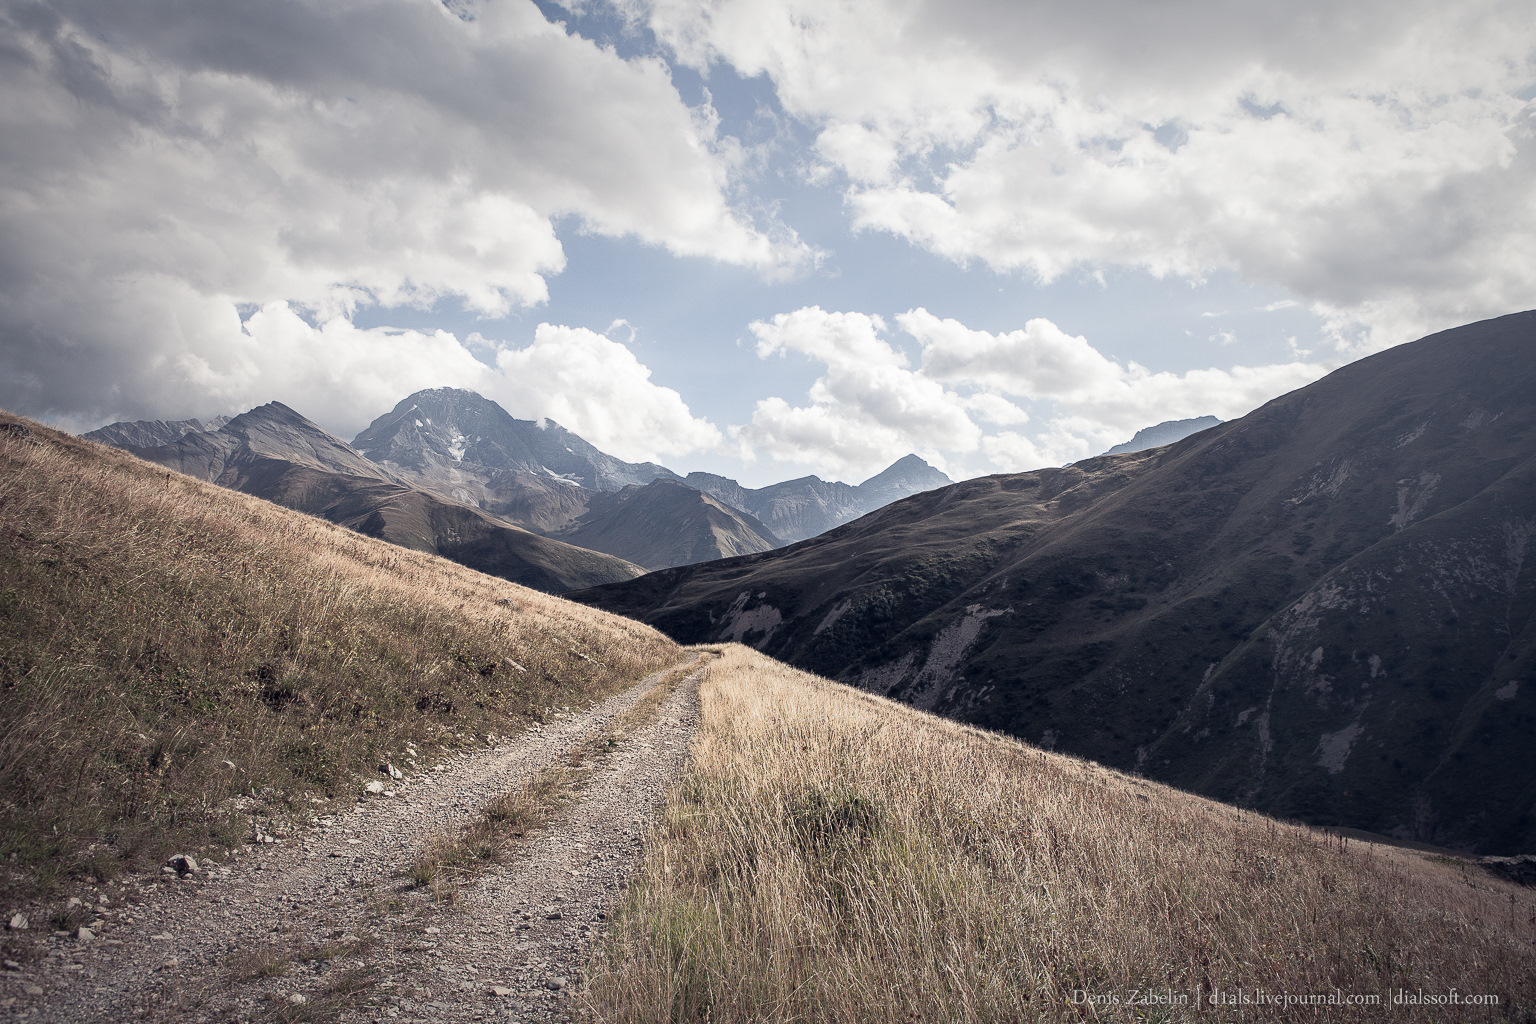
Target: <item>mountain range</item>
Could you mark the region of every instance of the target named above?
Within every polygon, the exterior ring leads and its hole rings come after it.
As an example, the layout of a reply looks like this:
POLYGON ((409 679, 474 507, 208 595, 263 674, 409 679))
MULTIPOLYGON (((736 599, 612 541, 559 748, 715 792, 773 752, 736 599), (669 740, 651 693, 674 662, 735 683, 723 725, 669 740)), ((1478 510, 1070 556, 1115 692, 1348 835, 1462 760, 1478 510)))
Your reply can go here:
POLYGON ((85 434, 87 438, 132 451, 146 460, 286 505, 414 549, 438 553, 482 571, 556 593, 638 576, 649 569, 770 550, 925 488, 949 483, 948 477, 911 455, 858 487, 808 477, 752 491, 725 477, 693 473, 686 479, 656 463, 624 463, 550 420, 517 420, 492 401, 464 389, 435 389, 414 393, 346 444, 282 403, 270 403, 231 419, 118 422, 85 434), (763 508, 788 534, 783 538, 752 514, 751 508, 763 508))
MULTIPOLYGON (((411 549, 439 554, 483 572, 551 592, 639 576, 645 570, 622 559, 548 539, 431 492, 414 488, 288 407, 274 402, 235 417, 213 431, 188 430, 171 443, 150 447, 120 446, 148 461, 284 505, 411 549)), ((114 424, 108 437, 162 435, 152 424, 134 424, 131 431, 114 424)), ((102 431, 85 436, 100 441, 102 431)))
POLYGON ((789 548, 661 571, 569 596, 655 625, 682 642, 742 640, 782 660, 959 719, 1273 814, 1489 854, 1536 848, 1536 762, 1529 753, 1536 708, 1536 577, 1528 571, 1536 514, 1536 311, 1453 329, 1362 359, 1248 414, 1162 447, 1089 459, 1068 467, 970 480, 916 495, 789 548))
POLYGON ((115 422, 92 431, 88 436, 101 443, 120 448, 155 447, 174 443, 187 434, 216 431, 229 422, 230 416, 219 416, 206 422, 196 419, 168 421, 161 420, 149 421, 115 422))
POLYGON ((700 472, 690 473, 684 482, 713 496, 731 507, 756 517, 786 544, 823 533, 903 497, 952 483, 949 477, 915 455, 909 455, 858 486, 824 481, 812 475, 756 489, 744 488, 731 478, 700 472))
MULTIPOLYGON (((627 463, 606 454, 551 420, 516 420, 499 405, 469 390, 442 388, 416 392, 361 432, 352 443, 364 456, 420 487, 445 494, 535 531, 564 538, 607 536, 612 529, 597 522, 610 514, 611 502, 593 502, 595 495, 661 483, 680 483, 716 499, 714 503, 692 503, 688 515, 706 518, 725 533, 715 557, 766 550, 815 535, 907 495, 953 482, 915 455, 906 456, 880 474, 856 486, 809 476, 752 490, 727 477, 697 472, 683 477, 655 463, 627 463)), ((656 494, 630 500, 637 508, 682 501, 685 495, 665 486, 656 494)), ((648 553, 639 563, 654 568, 677 563, 669 555, 648 553)))

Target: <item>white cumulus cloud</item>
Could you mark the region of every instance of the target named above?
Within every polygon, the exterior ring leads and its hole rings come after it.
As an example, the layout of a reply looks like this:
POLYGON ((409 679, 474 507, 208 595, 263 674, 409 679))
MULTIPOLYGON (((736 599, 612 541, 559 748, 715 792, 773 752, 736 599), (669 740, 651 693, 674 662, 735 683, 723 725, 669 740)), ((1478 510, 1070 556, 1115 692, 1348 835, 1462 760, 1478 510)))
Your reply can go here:
POLYGON ((658 58, 626 59, 549 23, 529 0, 366 0, 187 5, 176 0, 0 0, 0 354, 0 403, 20 411, 83 420, 236 410, 241 402, 298 393, 324 394, 330 408, 378 408, 377 379, 408 391, 459 373, 462 355, 445 356, 431 334, 349 333, 335 322, 365 304, 427 306, 446 298, 493 318, 547 299, 547 278, 565 267, 553 220, 572 216, 585 231, 635 237, 681 256, 703 256, 773 275, 799 264, 807 250, 783 229, 758 226, 733 206, 736 146, 716 134, 710 111, 685 105, 658 58), (282 304, 323 326, 291 360, 251 352, 251 336, 276 329, 282 304))
POLYGON ((690 65, 727 63, 744 75, 768 74, 786 111, 818 132, 817 157, 844 177, 844 195, 855 226, 895 234, 943 256, 1048 280, 1076 268, 1123 265, 1199 280, 1219 270, 1283 289, 1326 318, 1344 351, 1363 352, 1455 324, 1530 306, 1536 289, 1536 20, 1523 0, 1364 0, 1360 3, 1097 0, 1093 2, 975 0, 615 0, 690 65))
POLYGON ((1316 380, 1335 364, 1302 362, 1158 372, 1106 357, 1081 336, 1069 335, 1049 320, 1037 317, 1016 331, 995 333, 976 330, 918 307, 894 317, 898 327, 920 345, 921 363, 915 367, 887 338, 887 323, 878 315, 807 308, 752 324, 760 357, 797 351, 822 363, 827 371, 809 388, 807 405, 793 405, 779 396, 758 402, 751 423, 731 430, 737 441, 777 459, 801 462, 849 479, 860 479, 912 451, 947 469, 1013 472, 1061 464, 1097 454, 1142 428, 1164 421, 1212 414, 1224 419, 1239 417, 1271 399, 1316 380))
POLYGON ((546 417, 554 420, 604 451, 628 461, 655 461, 667 456, 717 448, 723 440, 720 431, 708 421, 694 417, 677 391, 651 382, 651 373, 625 345, 589 330, 545 323, 537 326, 533 342, 528 347, 503 349, 496 357, 496 374, 485 382, 483 392, 523 418, 546 417))
MULTIPOLYGON (((315 325, 284 301, 269 303, 240 321, 225 305, 183 294, 171 296, 187 312, 179 328, 218 342, 201 353, 182 352, 155 365, 162 389, 139 400, 161 401, 177 415, 207 416, 221 410, 244 410, 271 400, 283 401, 347 440, 407 394, 425 387, 458 387, 478 391, 521 419, 551 418, 611 454, 630 461, 648 461, 720 447, 723 436, 713 424, 692 414, 678 392, 651 381, 651 372, 626 345, 584 328, 539 323, 527 345, 488 342, 477 335, 462 341, 451 333, 358 327, 341 315, 315 325), (476 358, 473 348, 494 349, 494 365, 476 358)), ((143 315, 152 322, 163 307, 162 300, 148 302, 143 315)))
POLYGON ((760 357, 798 352, 823 363, 827 371, 810 388, 807 405, 793 406, 778 396, 757 402, 750 425, 737 428, 734 436, 751 451, 765 453, 776 460, 808 464, 831 476, 861 479, 912 450, 942 464, 942 451, 972 451, 980 440, 980 431, 967 415, 965 400, 933 379, 908 368, 908 358, 883 337, 887 329, 882 317, 856 312, 829 312, 813 306, 751 324, 760 357))

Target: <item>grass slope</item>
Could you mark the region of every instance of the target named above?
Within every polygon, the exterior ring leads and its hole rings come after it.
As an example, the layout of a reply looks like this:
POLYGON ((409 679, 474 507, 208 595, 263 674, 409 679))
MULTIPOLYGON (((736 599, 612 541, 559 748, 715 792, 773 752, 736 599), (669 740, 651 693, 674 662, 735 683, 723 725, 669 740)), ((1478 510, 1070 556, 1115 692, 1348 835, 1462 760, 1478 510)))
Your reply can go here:
POLYGON ((10 416, 0 414, 0 865, 0 893, 45 892, 65 874, 108 876, 122 868, 150 866, 172 849, 250 837, 247 812, 304 816, 316 800, 354 796, 381 761, 517 732, 555 706, 574 706, 613 692, 678 658, 677 646, 646 626, 590 610, 189 477, 10 416))
POLYGON ((1336 839, 954 723, 789 668, 732 644, 701 683, 703 722, 692 755, 594 972, 586 1007, 591 1019, 610 1022, 677 1020, 858 1022, 1079 1020, 1404 1021, 1531 1020, 1536 1013, 1536 896, 1460 863, 1336 839), (1453 988, 1463 996, 1494 996, 1494 1005, 1392 1004, 1396 991, 1447 999, 1453 988), (1376 1005, 1300 1005, 1283 998, 1335 995, 1381 999, 1376 1005), (1182 1005, 1134 1002, 1137 991, 1182 1005))

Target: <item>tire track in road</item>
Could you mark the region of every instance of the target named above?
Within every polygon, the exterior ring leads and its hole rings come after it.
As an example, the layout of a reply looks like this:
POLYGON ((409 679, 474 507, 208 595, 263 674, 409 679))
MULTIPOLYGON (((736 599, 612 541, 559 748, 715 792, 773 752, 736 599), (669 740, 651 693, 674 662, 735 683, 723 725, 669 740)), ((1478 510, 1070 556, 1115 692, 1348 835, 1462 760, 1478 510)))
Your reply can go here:
POLYGON ((593 779, 580 800, 530 844, 524 856, 462 891, 455 929, 427 963, 413 971, 401 962, 392 973, 398 988, 384 999, 385 1015, 393 1019, 444 1022, 495 1020, 549 1021, 563 1019, 564 998, 577 988, 610 914, 643 850, 645 838, 684 762, 699 719, 698 685, 702 667, 681 682, 648 723, 632 732, 623 747, 593 779))

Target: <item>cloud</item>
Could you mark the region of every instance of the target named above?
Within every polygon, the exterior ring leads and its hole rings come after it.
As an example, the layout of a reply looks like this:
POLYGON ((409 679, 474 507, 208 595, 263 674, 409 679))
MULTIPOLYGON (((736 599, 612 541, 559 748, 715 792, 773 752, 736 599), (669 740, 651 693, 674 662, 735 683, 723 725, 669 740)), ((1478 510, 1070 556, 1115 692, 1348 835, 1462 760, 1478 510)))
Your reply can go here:
MULTIPOLYGON (((630 461, 646 461, 719 448, 723 436, 713 424, 692 415, 678 392, 651 382, 651 371, 623 344, 586 329, 543 323, 535 329, 532 343, 520 348, 488 341, 477 334, 462 342, 451 333, 358 327, 341 315, 316 325, 286 302, 272 302, 251 312, 243 322, 226 304, 188 294, 177 282, 150 282, 134 294, 142 301, 124 330, 157 324, 167 305, 180 310, 176 331, 208 340, 207 346, 160 357, 140 376, 141 390, 117 397, 130 416, 179 418, 245 410, 274 399, 286 403, 346 440, 416 389, 445 386, 468 388, 499 402, 514 416, 525 419, 551 418, 611 454, 630 461), (477 358, 472 349, 490 350, 493 366, 477 358)), ((66 388, 82 377, 80 403, 93 399, 90 372, 71 374, 68 353, 61 353, 49 369, 66 388)), ((66 415, 65 424, 81 430, 100 423, 66 415)), ((135 369, 124 364, 103 373, 127 378, 135 369)))
POLYGON ((942 462, 941 451, 974 451, 981 433, 966 413, 966 400, 937 381, 909 369, 907 357, 883 338, 887 324, 879 317, 856 312, 828 312, 813 306, 751 324, 760 358, 793 352, 807 355, 824 364, 827 372, 810 387, 808 405, 796 407, 777 397, 757 402, 750 425, 736 428, 732 435, 751 451, 764 452, 775 460, 805 463, 835 477, 848 475, 862 479, 912 450, 942 462))
POLYGON ((1326 318, 1342 350, 1359 353, 1472 319, 1526 307, 1536 289, 1536 143, 1530 94, 1536 82, 1536 23, 1520 0, 1326 2, 1309 0, 1283 6, 1206 0, 1013 3, 1002 0, 705 0, 622 0, 686 64, 729 63, 743 75, 768 74, 787 113, 816 130, 818 157, 844 174, 843 192, 855 226, 894 234, 963 264, 973 261, 1047 280, 1079 268, 1125 265, 1197 280, 1220 270, 1279 287, 1326 318))
POLYGON ((808 307, 751 325, 761 358, 797 351, 826 366, 800 406, 777 396, 758 402, 751 423, 731 429, 736 442, 780 460, 801 462, 849 479, 865 477, 912 450, 943 467, 974 466, 973 453, 979 453, 991 471, 1013 472, 1060 464, 1097 454, 1146 427, 1163 421, 1207 415, 1236 419, 1274 397, 1317 380, 1335 364, 1301 362, 1155 373, 1135 363, 1121 363, 1102 354, 1083 337, 1069 335, 1048 319, 1031 319, 1019 330, 991 334, 918 308, 895 316, 895 323, 920 346, 921 362, 917 368, 886 338, 887 326, 880 316, 808 307), (1015 429, 1027 423, 1039 424, 1030 432, 1015 429))
MULTIPOLYGON (((316 326, 285 302, 268 303, 242 321, 221 304, 181 295, 175 304, 200 315, 182 322, 183 329, 219 341, 204 353, 181 353, 156 365, 156 387, 132 398, 143 406, 143 416, 207 416, 219 411, 243 410, 276 399, 304 413, 347 440, 405 395, 425 387, 451 386, 472 389, 502 404, 512 415, 524 419, 551 418, 604 450, 628 461, 647 461, 720 447, 722 435, 713 424, 693 416, 677 391, 652 383, 651 373, 625 345, 586 329, 542 323, 535 330, 532 342, 522 348, 487 341, 477 335, 463 342, 446 331, 424 332, 383 328, 362 329, 340 315, 316 326), (471 348, 492 349, 494 366, 475 358, 471 348)), ((151 299, 146 316, 157 317, 162 306, 151 299)))
POLYGON ((537 326, 533 343, 525 348, 504 350, 496 356, 497 375, 485 383, 485 393, 522 417, 550 417, 602 450, 628 461, 655 461, 663 457, 716 448, 723 440, 720 430, 705 420, 693 416, 677 391, 651 383, 651 371, 639 362, 626 346, 589 330, 543 323, 537 326))
POLYGON ((984 392, 978 392, 965 397, 965 408, 981 421, 1000 426, 1011 426, 1025 423, 1029 421, 1028 413, 1000 395, 984 392))
POLYGON ((184 353, 165 367, 171 371, 158 394, 140 398, 174 403, 173 391, 202 396, 200 410, 244 410, 276 398, 350 439, 359 429, 427 381, 436 386, 483 387, 488 376, 487 369, 451 333, 359 328, 340 315, 315 327, 285 302, 272 302, 243 321, 227 319, 213 303, 206 306, 212 323, 192 325, 203 337, 220 337, 222 343, 205 354, 184 353))
MULTIPOLYGON (((1245 414, 1265 401, 1314 381, 1337 364, 1295 362, 1254 367, 1206 368, 1179 373, 1151 371, 1133 362, 1121 363, 1103 355, 1083 337, 1069 335, 1047 319, 1032 319, 1020 330, 996 334, 970 329, 955 319, 941 319, 921 308, 899 315, 896 322, 922 345, 922 374, 952 385, 971 385, 989 392, 1051 401, 1055 412, 1050 424, 1056 435, 1038 450, 1058 453, 1076 449, 1063 432, 1104 447, 1128 438, 1138 429, 1163 421, 1211 414, 1228 420, 1245 414)), ((1023 449, 1015 445, 1009 458, 1016 463, 1023 449)))
POLYGON ((1032 439, 1013 431, 1003 431, 983 439, 982 448, 993 469, 1006 473, 1027 471, 1043 467, 1064 465, 1098 453, 1088 441, 1058 426, 1032 439))
POLYGON ((971 329, 953 319, 940 319, 921 307, 896 317, 902 328, 922 344, 924 373, 938 380, 967 382, 1029 398, 1080 398, 1100 393, 1124 377, 1125 369, 1100 353, 1081 336, 1070 336, 1050 321, 1042 318, 1029 320, 1023 329, 999 335, 971 329))
MULTIPOLYGON (((759 228, 732 205, 735 147, 716 135, 710 111, 691 109, 680 99, 665 64, 653 58, 626 59, 547 22, 532 3, 410 0, 187 5, 176 0, 55 0, 49 3, 0 2, 0 272, 0 402, 19 411, 90 419, 161 414, 194 405, 206 412, 237 393, 261 400, 329 384, 336 404, 349 409, 375 402, 368 368, 343 373, 335 319, 367 304, 427 306, 447 298, 489 317, 546 300, 547 278, 565 266, 553 219, 572 216, 584 231, 635 237, 679 255, 702 256, 776 275, 800 264, 808 251, 783 228, 759 228), (287 363, 253 357, 242 339, 242 314, 284 303, 323 328, 321 348, 287 363), (233 383, 261 373, 260 386, 233 383)), ((391 380, 424 386, 433 363, 402 354, 391 380)), ((384 345, 380 351, 434 351, 426 335, 384 345)))

